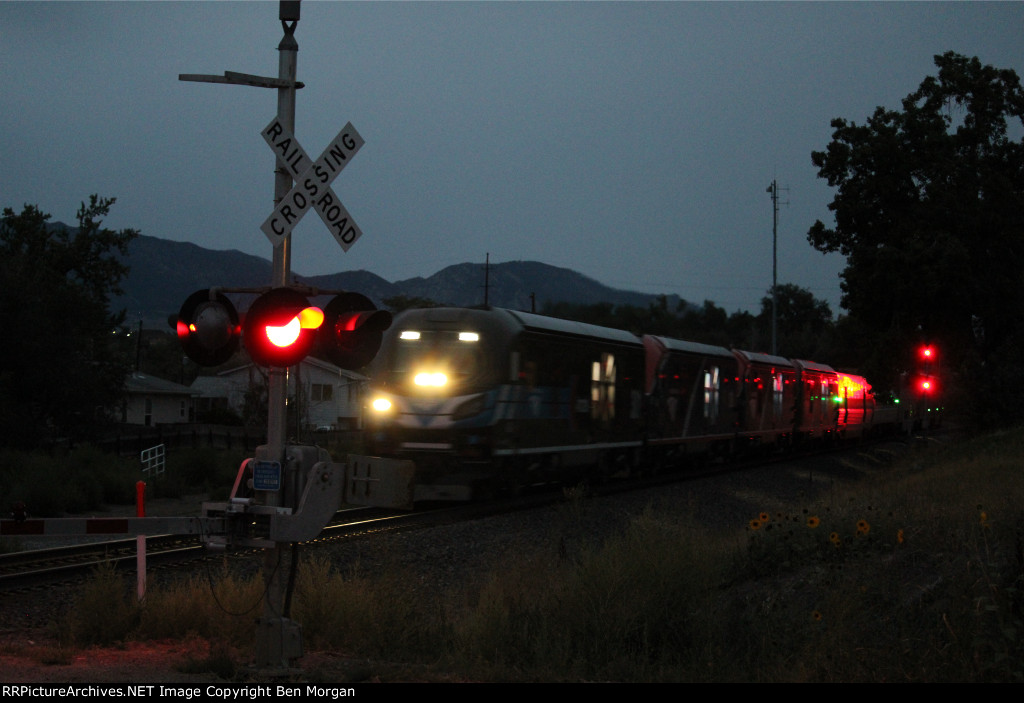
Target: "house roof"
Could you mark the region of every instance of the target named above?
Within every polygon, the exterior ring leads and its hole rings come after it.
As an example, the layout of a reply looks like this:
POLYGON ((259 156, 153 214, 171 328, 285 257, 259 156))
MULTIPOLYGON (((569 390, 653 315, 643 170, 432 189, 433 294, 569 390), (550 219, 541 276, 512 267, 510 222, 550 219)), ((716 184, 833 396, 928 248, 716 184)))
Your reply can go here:
POLYGON ((226 397, 237 385, 232 379, 221 375, 216 376, 200 376, 195 379, 192 384, 191 389, 195 394, 201 397, 226 397))
MULTIPOLYGON (((353 381, 364 381, 369 379, 365 376, 349 370, 338 367, 328 362, 308 356, 299 363, 303 366, 311 366, 319 368, 332 373, 338 373, 343 377, 353 381)), ((229 376, 235 374, 240 370, 250 368, 256 364, 250 363, 224 370, 217 373, 218 376, 229 376)))
POLYGON ((126 389, 129 393, 144 394, 154 394, 177 395, 194 396, 199 394, 187 386, 137 372, 133 372, 126 380, 126 389))

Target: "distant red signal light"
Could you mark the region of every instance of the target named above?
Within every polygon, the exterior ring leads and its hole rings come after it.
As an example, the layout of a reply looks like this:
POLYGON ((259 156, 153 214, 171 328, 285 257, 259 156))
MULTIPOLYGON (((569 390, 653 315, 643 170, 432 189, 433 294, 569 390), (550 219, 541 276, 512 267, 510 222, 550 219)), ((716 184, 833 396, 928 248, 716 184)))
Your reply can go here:
POLYGON ((937 377, 930 375, 923 375, 918 377, 915 386, 918 394, 922 396, 935 396, 939 391, 939 385, 937 377))

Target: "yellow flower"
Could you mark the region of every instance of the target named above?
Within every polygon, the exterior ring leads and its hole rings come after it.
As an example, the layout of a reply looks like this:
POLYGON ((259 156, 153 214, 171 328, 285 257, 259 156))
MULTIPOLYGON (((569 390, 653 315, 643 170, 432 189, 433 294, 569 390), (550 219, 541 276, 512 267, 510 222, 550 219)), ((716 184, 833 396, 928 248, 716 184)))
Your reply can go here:
POLYGON ((765 512, 763 512, 759 515, 759 519, 761 523, 766 523, 771 519, 769 514, 765 512))
POLYGON ((829 537, 830 542, 832 542, 835 546, 839 546, 841 540, 839 534, 836 532, 832 532, 829 537))
POLYGON ((823 616, 821 612, 815 609, 812 613, 812 619, 817 622, 822 620, 823 616))
POLYGON ((900 528, 897 532, 897 542, 901 544, 904 542, 904 531, 900 528))
POLYGON ((806 521, 807 527, 812 529, 817 528, 820 524, 820 519, 816 516, 809 516, 806 521))
POLYGON ((858 535, 867 535, 870 530, 870 524, 865 520, 861 520, 857 522, 857 526, 856 530, 858 535))
POLYGON ((753 531, 759 530, 762 526, 761 520, 755 519, 751 519, 748 524, 748 528, 753 531))

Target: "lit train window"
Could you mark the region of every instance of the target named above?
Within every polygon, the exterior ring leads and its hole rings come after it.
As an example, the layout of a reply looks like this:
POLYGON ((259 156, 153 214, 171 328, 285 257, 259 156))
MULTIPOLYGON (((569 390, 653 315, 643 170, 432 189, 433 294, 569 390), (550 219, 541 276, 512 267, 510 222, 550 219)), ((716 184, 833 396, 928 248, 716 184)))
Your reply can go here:
POLYGON ((602 352, 601 361, 592 362, 592 392, 591 397, 592 418, 600 420, 610 420, 614 418, 615 412, 615 388, 616 372, 614 355, 602 352))
POLYGON ((419 340, 421 336, 419 331, 412 331, 406 330, 408 331, 402 331, 400 335, 400 339, 408 341, 414 341, 419 340))
POLYGON ((781 418, 783 406, 783 375, 780 373, 776 373, 773 378, 773 401, 774 415, 781 418))
POLYGON ((704 375, 704 417, 712 422, 718 418, 719 395, 719 368, 713 365, 704 375))

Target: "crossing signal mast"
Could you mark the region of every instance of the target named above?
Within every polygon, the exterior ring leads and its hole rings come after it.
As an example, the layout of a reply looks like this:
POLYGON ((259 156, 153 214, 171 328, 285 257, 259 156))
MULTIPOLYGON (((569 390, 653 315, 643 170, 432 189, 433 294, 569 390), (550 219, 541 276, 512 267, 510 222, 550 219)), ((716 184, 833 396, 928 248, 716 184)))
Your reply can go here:
MULTIPOLYGON (((300 627, 286 616, 284 576, 288 571, 281 544, 309 539, 310 529, 320 530, 339 507, 343 493, 348 502, 374 503, 367 474, 382 467, 370 458, 349 456, 347 464, 336 464, 318 447, 286 444, 287 370, 313 352, 346 369, 361 368, 374 358, 392 315, 378 309, 364 296, 352 292, 326 291, 335 297, 323 308, 310 304, 308 296, 321 293, 291 284, 291 231, 308 210, 316 211, 344 252, 363 234, 330 185, 365 142, 350 122, 344 126, 314 162, 294 137, 296 90, 304 86, 296 80, 297 42, 294 35, 300 16, 299 0, 280 0, 279 17, 284 34, 279 46, 279 71, 277 79, 229 72, 221 76, 182 74, 179 79, 277 89, 277 113, 261 134, 275 156, 275 209, 260 228, 273 245, 272 281, 241 318, 221 289, 199 290, 186 300, 174 325, 186 355, 205 366, 222 364, 242 343, 254 363, 268 368, 268 404, 267 443, 257 449, 256 456, 240 468, 231 502, 206 509, 209 515, 235 519, 250 530, 255 518, 271 520, 262 537, 246 535, 248 546, 263 546, 266 587, 263 616, 258 626, 257 663, 264 667, 289 666, 289 661, 301 655, 300 627), (242 500, 237 494, 244 483, 252 484, 254 498, 242 500)), ((400 504, 406 499, 391 497, 388 504, 400 504)))
POLYGON ((219 75, 181 74, 179 80, 277 89, 277 113, 261 135, 275 154, 275 209, 260 228, 273 245, 272 281, 270 287, 257 289, 206 288, 190 294, 170 321, 188 358, 206 367, 224 364, 243 344, 255 364, 268 368, 267 442, 240 466, 228 502, 203 504, 203 517, 146 518, 140 501, 139 517, 115 521, 84 518, 29 519, 24 510, 10 519, 0 519, 0 536, 29 534, 50 536, 92 534, 142 535, 164 533, 203 535, 210 547, 264 548, 264 608, 256 633, 256 665, 270 671, 289 671, 291 661, 301 656, 301 627, 289 618, 285 583, 296 575, 284 558, 284 547, 316 538, 343 502, 392 507, 412 507, 413 463, 348 454, 343 462, 334 462, 325 450, 312 446, 285 444, 287 370, 312 353, 344 369, 360 369, 373 359, 392 318, 361 294, 343 291, 322 291, 292 284, 290 264, 291 229, 309 209, 316 211, 342 249, 347 251, 363 234, 329 185, 365 142, 350 123, 344 126, 316 161, 310 160, 294 138, 295 91, 304 86, 296 80, 297 43, 294 34, 301 13, 299 0, 280 0, 279 19, 285 34, 279 45, 279 75, 275 78, 230 72, 219 75), (226 294, 246 293, 258 296, 242 316, 226 294), (310 303, 310 297, 334 295, 323 308, 310 303))

